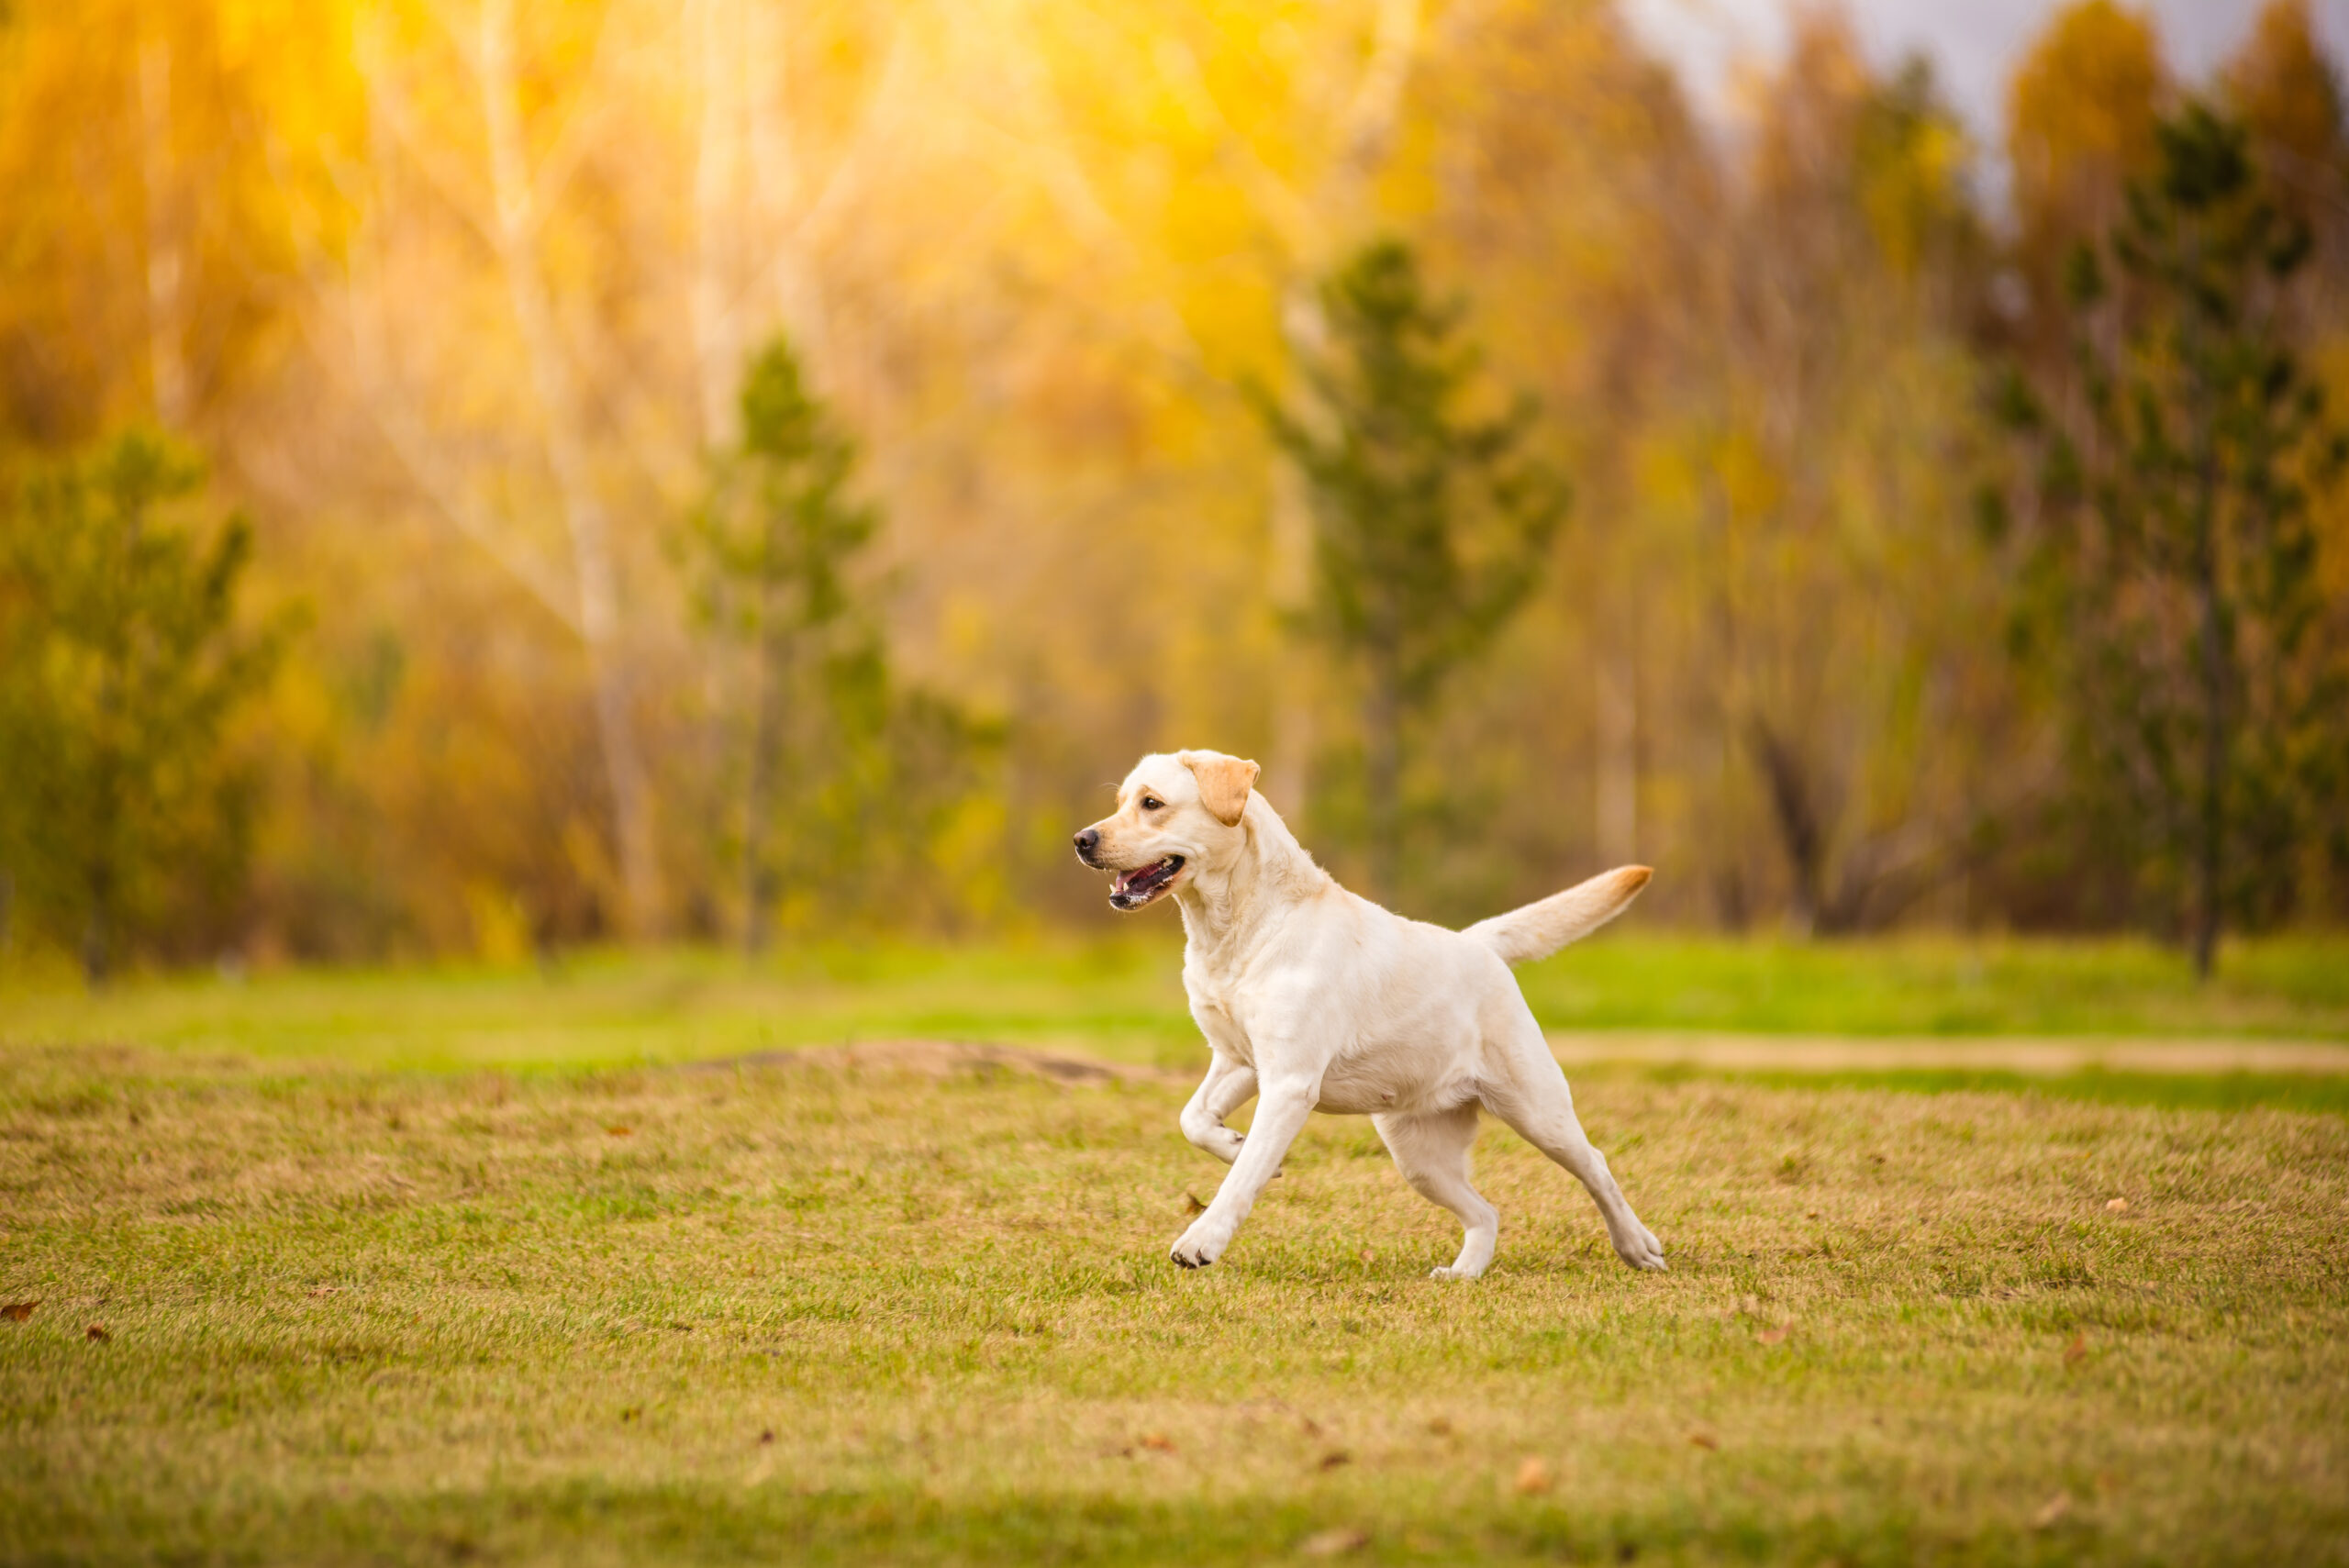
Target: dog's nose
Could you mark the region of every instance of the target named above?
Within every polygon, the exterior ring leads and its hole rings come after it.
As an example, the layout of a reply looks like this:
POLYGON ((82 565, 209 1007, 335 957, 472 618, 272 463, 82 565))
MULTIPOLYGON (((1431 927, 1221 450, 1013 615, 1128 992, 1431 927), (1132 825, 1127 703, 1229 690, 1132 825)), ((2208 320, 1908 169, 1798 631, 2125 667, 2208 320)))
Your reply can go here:
POLYGON ((1088 864, 1092 863, 1101 835, 1097 828, 1088 828, 1075 834, 1073 840, 1078 856, 1088 864))

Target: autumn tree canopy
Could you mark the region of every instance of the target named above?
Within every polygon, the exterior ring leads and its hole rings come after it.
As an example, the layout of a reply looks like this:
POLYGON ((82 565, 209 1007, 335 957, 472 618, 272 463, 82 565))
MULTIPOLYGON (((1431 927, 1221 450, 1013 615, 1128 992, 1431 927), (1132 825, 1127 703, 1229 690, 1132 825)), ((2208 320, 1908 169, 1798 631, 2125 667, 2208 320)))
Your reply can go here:
MULTIPOLYGON (((1993 391, 2010 372, 2081 429, 2093 400, 2063 286, 2067 255, 2113 236, 2189 95, 2240 120, 2261 189, 2310 236, 2305 264, 2254 285, 2313 384, 2339 380, 2349 240, 2339 81, 2300 0, 2268 4, 2207 81, 2185 79, 2147 12, 2109 0, 2063 6, 2021 56, 1987 135, 1951 109, 1930 62, 1874 60, 1834 11, 1809 11, 1715 126, 1602 0, 1081 4, 851 0, 99 0, 0 9, 0 468, 11 489, 157 426, 206 459, 205 515, 250 517, 239 602, 310 615, 239 725, 255 813, 234 895, 186 905, 167 951, 351 957, 740 933, 751 905, 784 937, 856 928, 961 929, 1082 918, 1092 902, 1057 851, 1136 752, 1207 744, 1263 759, 1265 792, 1344 877, 1366 873, 1386 760, 1356 655, 1310 633, 1319 568, 1312 452, 1263 420, 1253 387, 1296 416, 1345 331, 1321 286, 1381 236, 1404 244, 1495 386, 1533 398, 1512 457, 1573 488, 1575 511, 1553 531, 1525 529, 1522 599, 1418 710, 1390 771, 1424 849, 1397 865, 1390 898, 1410 914, 1462 919, 1551 890, 1606 860, 1654 863, 1657 912, 1688 922, 1833 932, 1905 921, 2129 924, 2144 851, 2073 831, 2082 771, 2055 676, 2011 647, 2029 518, 1986 528, 1983 496, 2023 495, 1993 391), (793 694, 760 752, 751 638, 713 635, 708 556, 678 545, 743 471, 746 374, 776 340, 855 462, 833 496, 871 535, 841 561, 864 673, 793 694), (825 757, 745 859, 748 758, 825 757), (877 796, 919 778, 918 831, 876 835, 877 796)), ((2261 922, 2349 911, 2349 820, 2337 786, 2311 800, 2261 922)), ((2305 509, 2315 650, 2349 629, 2349 512, 2315 486, 2305 509)), ((18 896, 9 941, 69 949, 75 936, 18 896)), ((53 611, 9 595, 0 640, 53 611)), ((1499 560, 1463 539, 1464 582, 1499 560)))

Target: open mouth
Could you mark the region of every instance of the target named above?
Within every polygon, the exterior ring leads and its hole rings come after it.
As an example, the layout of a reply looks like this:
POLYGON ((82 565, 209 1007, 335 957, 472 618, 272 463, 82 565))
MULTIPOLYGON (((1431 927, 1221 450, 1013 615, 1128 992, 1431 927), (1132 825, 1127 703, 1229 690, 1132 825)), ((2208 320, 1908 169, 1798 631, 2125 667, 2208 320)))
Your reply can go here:
POLYGON ((1168 888, 1186 862, 1181 855, 1171 855, 1150 865, 1118 873, 1108 900, 1114 908, 1130 911, 1145 906, 1168 888))

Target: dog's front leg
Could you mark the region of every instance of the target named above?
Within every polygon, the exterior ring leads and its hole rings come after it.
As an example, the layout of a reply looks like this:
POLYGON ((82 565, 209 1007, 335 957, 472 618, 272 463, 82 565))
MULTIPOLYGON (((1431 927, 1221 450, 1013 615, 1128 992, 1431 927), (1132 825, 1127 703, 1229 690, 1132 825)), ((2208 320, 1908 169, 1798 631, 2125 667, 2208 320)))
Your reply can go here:
POLYGON ((1264 1187, 1277 1174, 1287 1149, 1311 1113, 1318 1098, 1318 1084, 1299 1078, 1283 1078, 1261 1083, 1258 1108, 1232 1169, 1220 1185, 1212 1203, 1173 1245, 1173 1260, 1186 1269, 1213 1264, 1221 1255, 1264 1187))
POLYGON ((1243 1135, 1223 1125, 1227 1117, 1257 1091, 1254 1068, 1234 1062, 1219 1051, 1214 1054, 1208 1072, 1180 1116, 1180 1127, 1187 1140, 1228 1164, 1234 1162, 1243 1145, 1243 1135))

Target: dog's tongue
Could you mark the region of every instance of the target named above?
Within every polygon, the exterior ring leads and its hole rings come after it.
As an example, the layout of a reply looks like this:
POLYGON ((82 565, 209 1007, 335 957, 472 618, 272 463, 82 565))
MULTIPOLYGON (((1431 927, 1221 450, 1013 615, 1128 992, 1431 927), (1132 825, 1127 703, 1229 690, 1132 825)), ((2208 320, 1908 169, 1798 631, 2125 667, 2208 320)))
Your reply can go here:
POLYGON ((1168 868, 1167 860, 1162 860, 1119 873, 1113 884, 1113 892, 1118 895, 1128 894, 1141 886, 1150 885, 1160 880, 1168 868))

